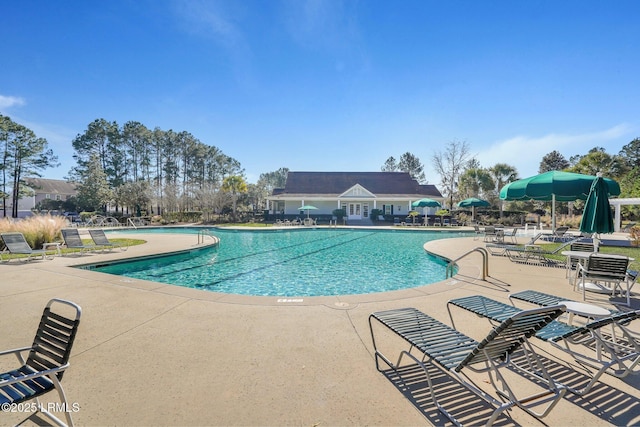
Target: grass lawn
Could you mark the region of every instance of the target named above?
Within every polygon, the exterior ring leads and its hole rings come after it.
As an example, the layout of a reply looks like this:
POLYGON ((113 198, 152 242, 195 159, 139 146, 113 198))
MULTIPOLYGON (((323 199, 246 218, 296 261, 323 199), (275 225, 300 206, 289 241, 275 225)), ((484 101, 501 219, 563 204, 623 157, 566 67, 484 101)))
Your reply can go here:
MULTIPOLYGON (((604 246, 600 246, 599 252, 605 254, 613 254, 625 256, 635 259, 629 263, 629 270, 640 270, 640 247, 624 247, 604 246)), ((563 243, 546 243, 544 246, 544 250, 548 252, 552 252, 561 246, 563 243)), ((563 261, 567 258, 559 253, 556 255, 547 255, 548 258, 563 261)), ((569 246, 567 248, 563 250, 569 250, 569 246)))
MULTIPOLYGON (((111 242, 125 246, 133 246, 142 244, 147 242, 145 240, 139 239, 116 238, 114 239, 110 239, 111 242)), ((15 254, 2 254, 2 262, 9 261, 15 259, 27 258, 27 255, 15 254)), ((61 247, 61 251, 63 256, 67 254, 77 253, 81 251, 78 249, 68 249, 64 247, 61 247)), ((55 249, 46 251, 48 255, 57 255, 57 251, 55 249)), ((89 245, 93 244, 93 241, 90 239, 83 239, 83 243, 89 245)))

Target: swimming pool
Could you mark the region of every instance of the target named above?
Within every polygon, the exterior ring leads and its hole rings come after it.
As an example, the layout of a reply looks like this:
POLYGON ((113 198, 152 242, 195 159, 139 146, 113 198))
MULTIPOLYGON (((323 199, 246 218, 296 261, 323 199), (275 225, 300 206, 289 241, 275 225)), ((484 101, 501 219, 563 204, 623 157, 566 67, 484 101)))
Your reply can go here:
MULTIPOLYGON (((211 233, 220 238, 220 244, 215 247, 190 253, 143 259, 97 266, 84 266, 97 271, 181 286, 231 294, 286 297, 303 296, 326 296, 382 292, 419 286, 444 280, 446 273, 446 260, 425 253, 423 246, 426 241, 469 235, 461 232, 441 232, 358 229, 309 229, 256 231, 214 229, 211 233)), ((171 232, 196 233, 202 229, 188 228, 184 229, 159 229, 153 232, 171 232)))

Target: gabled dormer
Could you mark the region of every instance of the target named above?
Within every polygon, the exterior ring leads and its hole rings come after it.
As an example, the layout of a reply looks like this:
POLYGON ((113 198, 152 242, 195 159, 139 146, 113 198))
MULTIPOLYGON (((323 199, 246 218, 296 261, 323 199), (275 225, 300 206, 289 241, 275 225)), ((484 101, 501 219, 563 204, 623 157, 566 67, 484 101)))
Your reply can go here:
POLYGON ((356 184, 338 196, 340 198, 376 198, 375 194, 374 194, 359 184, 356 184))

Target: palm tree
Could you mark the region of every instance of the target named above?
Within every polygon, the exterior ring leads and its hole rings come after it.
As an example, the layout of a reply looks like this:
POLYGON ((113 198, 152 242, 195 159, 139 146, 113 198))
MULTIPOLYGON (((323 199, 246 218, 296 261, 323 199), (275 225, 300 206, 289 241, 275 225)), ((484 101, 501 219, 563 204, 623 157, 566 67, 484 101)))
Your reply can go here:
MULTIPOLYGON (((505 163, 498 163, 489 169, 489 171, 494 179, 496 186, 496 195, 498 195, 500 191, 503 186, 518 179, 518 175, 517 170, 513 167, 505 163)), ((500 201, 499 205, 500 211, 500 216, 502 219, 503 213, 503 201, 500 201)))
POLYGON ((459 185, 459 195, 460 199, 471 197, 481 197, 486 192, 492 190, 494 186, 494 182, 490 173, 486 169, 478 167, 474 167, 465 170, 460 176, 459 185))
POLYGON ((222 191, 230 194, 232 198, 233 208, 233 216, 235 222, 236 216, 237 200, 241 193, 242 194, 247 193, 248 189, 246 182, 242 176, 233 175, 228 177, 223 180, 222 187, 222 191))

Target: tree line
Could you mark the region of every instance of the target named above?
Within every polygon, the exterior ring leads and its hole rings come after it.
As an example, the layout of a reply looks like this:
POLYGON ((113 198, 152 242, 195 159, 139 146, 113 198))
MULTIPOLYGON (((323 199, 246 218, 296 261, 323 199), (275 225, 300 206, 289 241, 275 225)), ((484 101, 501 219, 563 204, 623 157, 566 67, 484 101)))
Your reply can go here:
POLYGON ((18 214, 18 200, 26 194, 26 188, 22 185, 24 177, 35 176, 40 176, 39 172, 51 167, 58 167, 57 158, 48 147, 46 139, 37 137, 33 131, 22 125, 15 122, 8 117, 0 114, 0 197, 2 204, 3 216, 7 217, 7 199, 12 199, 12 208, 11 217, 17 218, 18 214), (7 192, 11 189, 11 195, 7 192))
POLYGON ((224 154, 218 147, 204 144, 187 131, 163 130, 157 127, 152 130, 141 123, 130 121, 121 126, 114 121, 110 123, 104 119, 98 119, 89 124, 85 132, 76 136, 72 142, 76 166, 70 171, 68 179, 78 183, 78 203, 81 209, 105 209, 108 204, 115 210, 134 208, 138 211, 143 210, 159 215, 171 212, 198 210, 209 207, 214 210, 220 202, 215 196, 227 178, 242 176, 244 172, 238 160, 224 154))
MULTIPOLYGON (((139 122, 129 121, 123 125, 100 118, 91 122, 83 133, 77 135, 71 142, 76 163, 65 179, 76 184, 77 196, 65 202, 49 200, 43 209, 61 209, 75 211, 103 212, 107 211, 131 215, 166 215, 178 212, 194 211, 236 214, 238 210, 260 210, 265 204, 265 199, 275 187, 283 187, 289 169, 283 168, 276 171, 261 174, 257 184, 247 184, 240 162, 226 154, 217 147, 205 144, 187 131, 162 130, 158 127, 151 129, 139 122)), ((17 217, 18 199, 27 195, 29 190, 23 179, 29 177, 40 177, 46 168, 59 166, 57 159, 44 138, 38 138, 34 132, 0 114, 0 148, 2 155, 0 165, 0 198, 3 210, 9 205, 13 206, 12 217, 17 217)))
MULTIPOLYGON (((471 197, 478 197, 489 201, 502 212, 503 204, 499 197, 499 193, 502 187, 509 183, 522 178, 514 166, 501 162, 490 166, 482 166, 475 157, 471 156, 471 148, 467 142, 454 140, 445 145, 443 150, 433 154, 431 159, 433 168, 441 177, 440 188, 447 199, 449 208, 454 206, 455 202, 471 197)), ((594 147, 585 154, 574 155, 567 159, 556 150, 544 155, 539 164, 538 173, 557 170, 592 175, 600 173, 604 176, 615 180, 620 184, 621 192, 620 197, 632 198, 640 196, 640 138, 636 138, 627 144, 616 154, 607 153, 603 147, 594 147)), ((402 171, 407 172, 420 183, 425 183, 424 166, 416 156, 410 153, 404 153, 397 163, 394 157, 390 157, 381 168, 382 171, 402 171)), ((514 201, 509 204, 513 209, 530 211, 543 203, 530 201, 514 201)), ((640 214, 640 206, 623 206, 623 213, 636 219, 640 214)))
MULTIPOLYGON (((131 215, 150 214, 163 215, 177 212, 196 211, 221 213, 230 212, 235 216, 238 211, 259 211, 266 206, 265 199, 275 189, 285 185, 288 168, 262 173, 256 183, 247 183, 240 162, 224 153, 217 147, 203 143, 187 131, 151 129, 136 121, 129 121, 123 125, 100 118, 90 123, 85 131, 72 140, 75 164, 66 179, 77 183, 78 195, 66 210, 104 211, 108 210, 131 215)), ((502 209, 498 194, 503 185, 520 178, 515 167, 504 163, 484 167, 472 156, 468 142, 454 140, 444 145, 442 150, 433 154, 431 160, 433 169, 440 177, 440 188, 451 208, 457 201, 470 197, 484 198, 502 209)), ((13 209, 10 216, 17 217, 18 199, 25 195, 24 177, 39 177, 46 168, 59 166, 58 160, 44 138, 37 137, 34 132, 0 114, 0 198, 6 211, 6 200, 11 198, 13 209)), ((567 159, 556 150, 541 158, 539 173, 551 170, 564 170, 593 175, 599 173, 619 181, 621 188, 621 197, 640 197, 640 138, 636 138, 623 147, 618 154, 608 154, 603 147, 595 147, 583 155, 576 155, 567 159)), ((396 159, 390 156, 381 167, 382 171, 406 171, 420 183, 425 183, 425 167, 417 156, 407 152, 396 159)), ((626 212, 638 215, 637 207, 624 207, 626 212)), ((512 202, 524 209, 532 207, 523 202, 512 202)))

